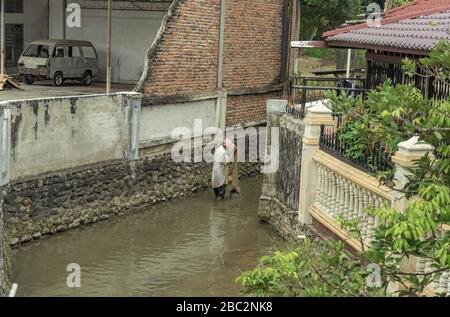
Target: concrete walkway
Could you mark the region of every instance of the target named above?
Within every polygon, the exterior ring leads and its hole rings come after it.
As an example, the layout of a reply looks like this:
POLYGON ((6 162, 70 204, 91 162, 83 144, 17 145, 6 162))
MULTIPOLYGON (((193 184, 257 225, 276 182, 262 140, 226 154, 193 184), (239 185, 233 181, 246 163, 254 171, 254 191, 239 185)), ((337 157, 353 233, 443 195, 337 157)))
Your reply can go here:
MULTIPOLYGON (((104 94, 106 89, 106 83, 95 82, 90 86, 84 86, 79 83, 80 82, 67 80, 62 87, 53 87, 50 81, 45 81, 37 82, 32 85, 21 84, 22 90, 8 88, 0 92, 0 101, 18 100, 39 98, 54 97, 100 94, 104 94)), ((111 92, 123 92, 132 91, 136 85, 127 84, 112 84, 111 92)))

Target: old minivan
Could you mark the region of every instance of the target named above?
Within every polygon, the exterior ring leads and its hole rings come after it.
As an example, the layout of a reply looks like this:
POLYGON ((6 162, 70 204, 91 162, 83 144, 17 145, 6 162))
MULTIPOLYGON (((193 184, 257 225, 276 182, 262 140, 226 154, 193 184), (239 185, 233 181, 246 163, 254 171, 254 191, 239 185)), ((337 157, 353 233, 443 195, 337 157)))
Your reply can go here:
POLYGON ((18 62, 19 72, 24 77, 27 84, 32 84, 37 80, 52 80, 53 86, 62 86, 65 79, 72 79, 79 80, 85 85, 90 85, 99 72, 98 57, 96 50, 91 42, 86 41, 66 40, 43 40, 39 41, 35 41, 28 45, 22 54, 18 62))

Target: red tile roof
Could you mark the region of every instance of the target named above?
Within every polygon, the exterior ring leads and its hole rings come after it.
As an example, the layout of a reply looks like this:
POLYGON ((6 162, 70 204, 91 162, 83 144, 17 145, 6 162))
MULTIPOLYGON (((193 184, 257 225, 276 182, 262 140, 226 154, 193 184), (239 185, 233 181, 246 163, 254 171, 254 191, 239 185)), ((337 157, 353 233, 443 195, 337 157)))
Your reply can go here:
MULTIPOLYGON (((450 10, 450 0, 417 0, 402 6, 389 10, 384 13, 384 17, 381 20, 381 25, 385 25, 407 19, 412 19, 417 17, 430 15, 435 13, 444 12, 450 10)), ((353 25, 337 29, 332 31, 326 32, 322 35, 325 37, 328 37, 356 30, 364 29, 369 27, 367 23, 360 23, 362 24, 353 25)))
POLYGON ((369 27, 366 23, 350 26, 333 31, 324 34, 329 45, 356 47, 363 46, 412 50, 429 51, 433 49, 438 41, 444 39, 450 40, 450 0, 418 0, 406 5, 387 11, 381 21, 381 26, 377 27, 369 27))

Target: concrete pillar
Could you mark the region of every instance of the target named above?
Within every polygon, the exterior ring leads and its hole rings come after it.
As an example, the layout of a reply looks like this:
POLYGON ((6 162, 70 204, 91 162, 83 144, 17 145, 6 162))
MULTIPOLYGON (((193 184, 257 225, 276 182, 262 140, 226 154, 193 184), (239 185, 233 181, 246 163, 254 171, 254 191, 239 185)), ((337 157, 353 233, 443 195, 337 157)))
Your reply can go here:
MULTIPOLYGON (((271 153, 270 153, 272 142, 272 137, 271 132, 272 128, 276 128, 280 126, 280 116, 286 112, 286 107, 289 101, 281 99, 276 99, 272 100, 267 100, 267 128, 266 151, 266 156, 270 157, 271 153)), ((265 173, 263 177, 262 194, 264 196, 271 197, 275 197, 276 195, 277 172, 272 173, 265 173)), ((267 162, 267 158, 264 160, 267 162)))
MULTIPOLYGON (((428 153, 433 150, 433 147, 425 142, 419 141, 419 136, 414 136, 408 140, 398 144, 398 150, 392 160, 395 164, 395 190, 392 191, 391 203, 393 208, 400 212, 404 212, 408 208, 409 202, 402 190, 408 182, 408 178, 411 174, 410 169, 414 167, 414 162, 420 159, 428 153)), ((415 257, 402 259, 399 269, 403 272, 415 272, 417 258, 415 257)), ((403 289, 402 285, 396 282, 390 282, 388 288, 388 292, 393 293, 403 289)))
POLYGON ((0 187, 5 185, 9 183, 10 177, 10 168, 11 146, 11 112, 9 109, 0 110, 0 187))
POLYGON ((394 190, 392 196, 392 207, 403 213, 408 206, 408 201, 405 196, 401 191, 408 182, 408 177, 412 173, 408 170, 414 167, 414 161, 418 160, 433 150, 433 147, 425 142, 419 141, 419 136, 414 136, 408 140, 398 144, 398 150, 392 160, 396 166, 395 176, 396 188, 399 190, 394 190))
POLYGON ((124 121, 125 131, 125 139, 127 143, 125 147, 124 159, 131 161, 135 161, 139 159, 139 141, 141 105, 142 95, 143 94, 137 93, 130 92, 132 93, 124 93, 124 103, 127 107, 128 113, 125 117, 125 123, 124 121))
POLYGON ((304 121, 305 127, 305 133, 303 138, 303 142, 301 174, 299 220, 301 224, 306 225, 312 224, 312 219, 309 213, 309 208, 314 202, 318 177, 318 170, 316 165, 313 160, 316 153, 319 150, 321 126, 334 126, 334 121, 332 117, 332 111, 322 103, 318 103, 312 107, 308 108, 306 117, 304 121))

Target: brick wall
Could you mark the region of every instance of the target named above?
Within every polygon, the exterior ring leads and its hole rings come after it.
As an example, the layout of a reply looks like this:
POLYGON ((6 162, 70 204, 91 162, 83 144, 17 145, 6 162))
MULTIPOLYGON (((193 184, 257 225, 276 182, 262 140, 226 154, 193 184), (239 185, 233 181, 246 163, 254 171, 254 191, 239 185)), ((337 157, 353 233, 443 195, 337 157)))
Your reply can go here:
POLYGON ((253 121, 258 121, 265 120, 266 116, 266 100, 271 99, 276 99, 280 97, 280 92, 273 92, 271 93, 259 94, 243 95, 233 96, 229 96, 227 102, 227 125, 230 126, 236 125, 242 123, 253 121))
POLYGON ((239 90, 245 88, 258 88, 279 82, 281 58, 282 24, 283 0, 253 0, 250 2, 243 0, 227 0, 227 9, 225 31, 224 76, 224 85, 227 90, 239 90))
MULTIPOLYGON (((265 118, 266 99, 279 97, 279 93, 265 93, 268 89, 280 83, 281 58, 283 30, 283 16, 284 0, 227 0, 225 27, 224 60, 224 87, 231 93, 228 99, 227 126, 265 118), (242 95, 242 91, 248 91, 248 95, 242 95), (252 90, 259 91, 256 95, 252 90)), ((216 91, 217 79, 220 13, 220 0, 175 0, 171 13, 165 22, 163 32, 149 52, 148 72, 137 88, 147 97, 169 97, 202 94, 216 91)))
MULTIPOLYGON (((273 86, 280 83, 281 54, 282 42, 283 14, 283 0, 253 0, 250 6, 248 1, 236 0, 227 0, 227 12, 225 30, 224 75, 224 86, 231 94, 234 90, 257 89, 273 86)), ((251 121, 265 120, 266 112, 266 99, 279 98, 280 93, 271 93, 229 96, 227 103, 227 125, 230 126, 251 121)))
POLYGON ((140 90, 148 97, 159 97, 179 95, 185 95, 216 91, 219 38, 219 18, 220 0, 176 0, 172 7, 172 14, 165 23, 165 29, 155 46, 150 49, 148 72, 140 90))

